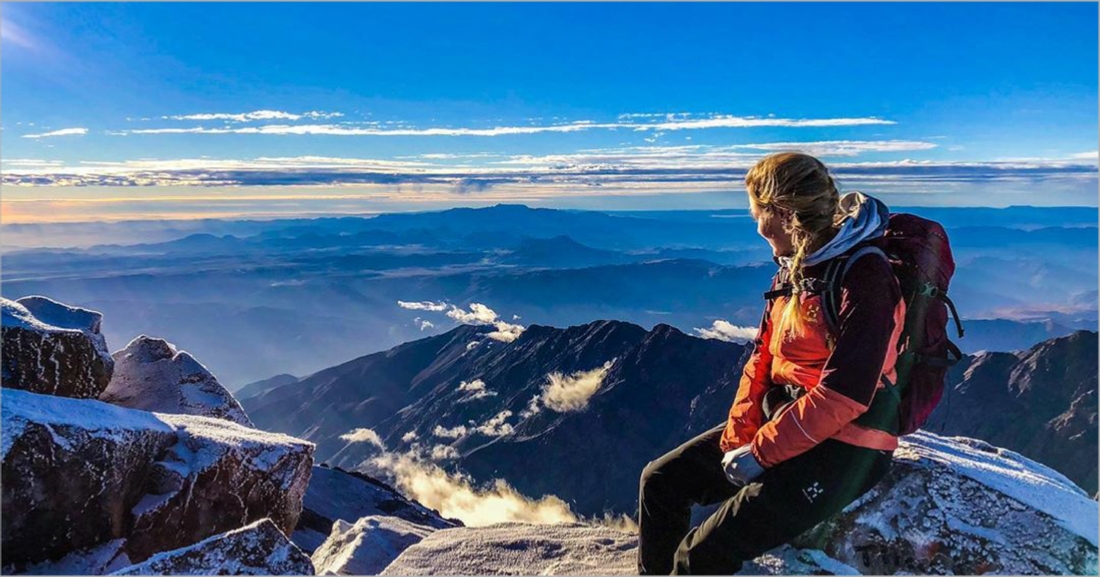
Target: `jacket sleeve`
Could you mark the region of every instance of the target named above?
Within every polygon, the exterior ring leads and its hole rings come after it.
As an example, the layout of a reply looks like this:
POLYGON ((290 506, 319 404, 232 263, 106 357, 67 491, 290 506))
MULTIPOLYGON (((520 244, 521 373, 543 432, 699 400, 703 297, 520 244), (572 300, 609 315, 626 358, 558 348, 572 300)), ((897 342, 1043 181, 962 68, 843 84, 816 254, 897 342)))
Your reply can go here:
MULTIPOLYGON (((754 342, 754 349, 744 367, 733 403, 729 411, 727 423, 720 440, 720 447, 723 452, 727 452, 750 442, 763 423, 763 415, 761 402, 765 392, 771 387, 770 371, 772 362, 770 347, 771 325, 769 319, 772 301, 767 301, 754 342)), ((775 287, 775 278, 771 286, 775 287)))
POLYGON ((841 283, 835 345, 823 368, 818 384, 775 418, 758 429, 752 441, 752 453, 761 465, 769 467, 805 452, 823 440, 834 435, 869 408, 890 352, 895 346, 902 314, 900 289, 888 262, 874 255, 867 255, 852 263, 841 283))

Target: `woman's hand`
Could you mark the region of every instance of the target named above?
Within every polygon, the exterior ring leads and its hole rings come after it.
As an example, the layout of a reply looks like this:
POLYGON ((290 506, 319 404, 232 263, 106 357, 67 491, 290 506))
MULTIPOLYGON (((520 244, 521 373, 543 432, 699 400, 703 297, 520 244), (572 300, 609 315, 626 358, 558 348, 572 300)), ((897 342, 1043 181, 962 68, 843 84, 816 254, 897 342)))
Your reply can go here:
POLYGON ((757 461, 751 452, 749 443, 725 453, 722 462, 723 469, 728 480, 735 485, 746 485, 764 473, 764 469, 757 461))

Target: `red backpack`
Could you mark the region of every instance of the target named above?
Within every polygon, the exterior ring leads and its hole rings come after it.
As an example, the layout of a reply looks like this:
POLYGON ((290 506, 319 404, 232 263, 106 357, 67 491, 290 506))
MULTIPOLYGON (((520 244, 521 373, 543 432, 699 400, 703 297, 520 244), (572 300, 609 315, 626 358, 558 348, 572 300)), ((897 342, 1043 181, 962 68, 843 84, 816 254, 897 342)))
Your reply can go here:
POLYGON ((954 320, 958 336, 963 338, 964 330, 955 306, 947 294, 949 282, 956 268, 946 232, 939 223, 908 213, 890 214, 884 237, 886 250, 873 246, 862 247, 846 257, 837 257, 825 271, 826 287, 822 295, 825 316, 831 328, 837 326, 841 281, 850 264, 865 253, 875 253, 888 260, 899 283, 907 309, 904 328, 898 341, 897 378, 895 386, 899 395, 898 436, 913 433, 924 424, 942 397, 947 370, 963 358, 961 351, 947 336, 948 308, 954 320))

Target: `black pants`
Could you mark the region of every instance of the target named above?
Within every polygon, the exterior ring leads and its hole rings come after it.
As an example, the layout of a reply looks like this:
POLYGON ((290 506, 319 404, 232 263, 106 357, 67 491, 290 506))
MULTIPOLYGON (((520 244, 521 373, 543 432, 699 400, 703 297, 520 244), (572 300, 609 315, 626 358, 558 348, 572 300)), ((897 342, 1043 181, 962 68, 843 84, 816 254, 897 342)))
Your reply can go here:
POLYGON ((791 540, 839 511, 872 488, 888 472, 892 459, 892 452, 863 448, 828 439, 806 452, 769 468, 755 481, 742 487, 731 484, 722 470, 719 442, 725 423, 672 450, 646 466, 640 478, 638 574, 731 574, 741 570, 742 563, 791 540), (690 509, 693 504, 708 505, 721 502, 721 506, 697 527, 689 529, 690 509))

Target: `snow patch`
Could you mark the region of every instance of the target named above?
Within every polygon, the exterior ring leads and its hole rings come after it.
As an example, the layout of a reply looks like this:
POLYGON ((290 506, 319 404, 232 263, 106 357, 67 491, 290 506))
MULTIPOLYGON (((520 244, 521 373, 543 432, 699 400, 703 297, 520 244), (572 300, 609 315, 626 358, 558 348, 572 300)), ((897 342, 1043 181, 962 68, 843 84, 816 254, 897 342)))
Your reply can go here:
POLYGON ((352 524, 339 520, 335 521, 330 536, 313 552, 312 561, 318 574, 357 575, 375 575, 384 569, 407 548, 431 534, 435 530, 399 518, 379 516, 366 516, 352 524))
POLYGON ((894 457, 910 459, 927 466, 934 462, 945 464, 958 473, 1002 493, 1052 517, 1064 528, 1097 546, 1100 535, 1100 523, 1098 519, 1098 503, 1062 474, 1009 450, 998 448, 981 441, 960 437, 943 437, 919 431, 903 439, 894 457))
POLYGON ((0 413, 2 417, 2 438, 0 442, 0 457, 6 457, 14 441, 22 435, 28 423, 36 423, 48 426, 78 427, 87 431, 94 437, 114 439, 121 442, 118 431, 147 431, 173 432, 177 430, 173 424, 153 413, 132 410, 93 400, 43 395, 15 389, 2 388, 0 392, 0 413))

